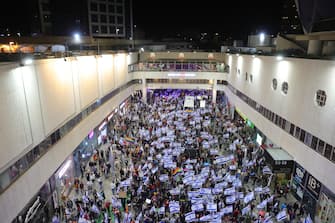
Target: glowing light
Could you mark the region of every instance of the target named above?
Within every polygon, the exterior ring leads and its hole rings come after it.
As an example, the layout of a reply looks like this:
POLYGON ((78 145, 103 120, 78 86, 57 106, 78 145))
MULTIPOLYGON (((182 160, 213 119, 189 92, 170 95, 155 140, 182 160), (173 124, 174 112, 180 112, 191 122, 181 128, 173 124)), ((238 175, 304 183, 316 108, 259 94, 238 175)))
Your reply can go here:
POLYGON ((33 60, 31 59, 25 59, 24 61, 24 65, 29 65, 33 63, 33 60))
POLYGON ((265 39, 265 34, 264 33, 260 33, 259 39, 260 37, 260 42, 263 43, 265 39))
POLYGON ((277 56, 276 58, 278 61, 283 60, 283 56, 279 56, 281 55, 277 56))
POLYGON ((70 166, 72 161, 73 160, 68 160, 61 169, 58 174, 58 177, 61 178, 70 166))
POLYGON ((75 44, 76 43, 80 43, 81 41, 81 37, 79 33, 76 33, 73 35, 74 39, 75 44))

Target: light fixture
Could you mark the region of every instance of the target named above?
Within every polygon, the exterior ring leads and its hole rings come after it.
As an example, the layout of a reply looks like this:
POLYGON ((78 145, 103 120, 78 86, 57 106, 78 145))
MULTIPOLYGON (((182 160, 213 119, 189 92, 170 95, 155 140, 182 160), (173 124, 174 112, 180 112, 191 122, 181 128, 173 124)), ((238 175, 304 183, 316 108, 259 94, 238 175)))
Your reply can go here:
POLYGON ((279 61, 282 60, 283 60, 283 56, 279 55, 275 58, 279 61))
POLYGON ((29 65, 33 63, 33 59, 29 58, 24 58, 26 59, 22 59, 20 63, 20 67, 21 66, 29 65))
POLYGON ((263 43, 265 39, 265 34, 264 33, 260 33, 259 39, 260 37, 260 43, 263 43))
POLYGON ((75 44, 76 43, 80 43, 81 41, 81 35, 79 33, 75 33, 73 36, 75 44))

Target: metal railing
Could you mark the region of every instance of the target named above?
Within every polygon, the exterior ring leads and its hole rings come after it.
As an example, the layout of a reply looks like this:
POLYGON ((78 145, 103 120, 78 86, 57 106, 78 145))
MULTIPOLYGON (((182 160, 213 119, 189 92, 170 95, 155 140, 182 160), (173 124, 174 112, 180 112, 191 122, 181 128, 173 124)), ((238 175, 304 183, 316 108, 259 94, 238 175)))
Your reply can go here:
POLYGON ((170 71, 191 72, 224 72, 227 67, 223 62, 211 62, 205 61, 201 62, 190 62, 184 61, 186 62, 174 61, 159 61, 155 62, 142 62, 134 64, 128 65, 128 72, 145 71, 170 71))

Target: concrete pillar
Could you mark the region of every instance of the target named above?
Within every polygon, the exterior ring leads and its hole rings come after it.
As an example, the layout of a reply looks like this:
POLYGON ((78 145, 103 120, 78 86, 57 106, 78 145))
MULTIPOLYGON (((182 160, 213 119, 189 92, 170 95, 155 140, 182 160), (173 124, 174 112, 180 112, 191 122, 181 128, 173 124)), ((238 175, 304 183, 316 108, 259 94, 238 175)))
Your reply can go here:
POLYGON ((326 56, 330 56, 335 54, 335 41, 326 41, 328 42, 324 42, 323 46, 322 55, 326 56))
POLYGON ((217 89, 217 80, 215 79, 213 79, 212 90, 212 103, 216 104, 214 103, 216 103, 217 89))
POLYGON ((146 79, 144 78, 140 79, 142 80, 142 99, 144 103, 147 103, 147 92, 146 83, 146 79))
POLYGON ((308 49, 307 53, 308 55, 317 56, 321 56, 322 48, 322 41, 320 40, 309 40, 308 45, 308 49))

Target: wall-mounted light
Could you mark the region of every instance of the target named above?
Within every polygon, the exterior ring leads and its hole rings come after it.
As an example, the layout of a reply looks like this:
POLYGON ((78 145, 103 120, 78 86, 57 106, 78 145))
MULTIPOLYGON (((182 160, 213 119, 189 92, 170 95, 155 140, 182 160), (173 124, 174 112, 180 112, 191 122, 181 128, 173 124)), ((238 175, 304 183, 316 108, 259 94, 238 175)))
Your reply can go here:
POLYGON ((283 56, 279 55, 275 58, 279 61, 282 60, 283 60, 283 56))
POLYGON ((20 63, 20 67, 21 66, 29 65, 33 63, 33 59, 29 58, 23 58, 25 59, 21 59, 20 63))

